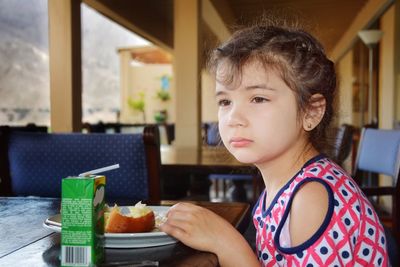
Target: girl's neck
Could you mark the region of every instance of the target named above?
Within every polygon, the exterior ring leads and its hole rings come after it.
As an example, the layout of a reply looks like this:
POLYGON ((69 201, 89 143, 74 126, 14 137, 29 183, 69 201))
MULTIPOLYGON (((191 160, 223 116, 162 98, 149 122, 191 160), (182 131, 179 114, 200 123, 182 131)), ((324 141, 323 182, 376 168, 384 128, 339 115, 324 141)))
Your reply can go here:
POLYGON ((272 160, 261 164, 257 164, 257 167, 260 171, 262 175, 267 192, 268 199, 273 198, 278 191, 302 168, 307 161, 319 154, 319 153, 314 147, 310 146, 307 149, 301 150, 292 149, 272 160))

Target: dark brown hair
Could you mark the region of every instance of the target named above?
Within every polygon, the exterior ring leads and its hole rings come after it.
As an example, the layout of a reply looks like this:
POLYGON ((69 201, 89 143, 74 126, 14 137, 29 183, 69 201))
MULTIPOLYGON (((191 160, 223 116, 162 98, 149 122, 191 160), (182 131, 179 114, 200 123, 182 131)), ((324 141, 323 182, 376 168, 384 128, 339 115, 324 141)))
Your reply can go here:
POLYGON ((299 27, 294 26, 267 24, 263 23, 236 31, 231 38, 213 51, 209 60, 208 65, 211 72, 215 75, 218 67, 223 63, 225 69, 221 82, 228 84, 241 77, 243 67, 248 63, 256 61, 262 63, 266 70, 271 69, 277 70, 283 80, 294 92, 296 97, 299 114, 305 112, 313 100, 311 97, 314 94, 320 94, 326 99, 326 110, 323 118, 319 125, 312 130, 309 135, 309 139, 312 145, 320 151, 325 151, 325 140, 327 131, 334 114, 333 109, 336 85, 336 75, 333 62, 328 59, 321 44, 311 35, 299 27))

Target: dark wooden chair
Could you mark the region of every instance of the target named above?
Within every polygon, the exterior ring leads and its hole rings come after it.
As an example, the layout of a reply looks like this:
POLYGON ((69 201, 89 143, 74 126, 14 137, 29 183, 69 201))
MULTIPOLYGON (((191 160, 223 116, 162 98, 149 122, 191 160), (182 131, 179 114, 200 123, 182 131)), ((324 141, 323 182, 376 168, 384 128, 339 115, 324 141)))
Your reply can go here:
POLYGON ((5 125, 0 127, 7 127, 11 130, 9 131, 26 132, 40 132, 44 133, 48 132, 48 127, 46 126, 37 125, 33 123, 29 123, 24 126, 7 126, 5 125))
POLYGON ((83 129, 84 129, 89 133, 106 133, 106 125, 102 122, 101 121, 95 124, 85 123, 83 125, 83 129))
POLYGON ((175 139, 175 124, 173 123, 166 123, 162 125, 166 128, 165 129, 167 138, 167 142, 168 144, 172 144, 172 143, 175 139))
POLYGON ((383 212, 379 212, 379 204, 373 199, 370 200, 374 202, 381 219, 386 226, 390 227, 398 243, 400 240, 400 189, 399 181, 400 159, 400 130, 388 130, 368 128, 363 128, 361 134, 353 176, 356 181, 361 187, 361 188, 367 197, 389 195, 392 199, 392 210, 390 215, 387 219, 383 212), (356 175, 360 170, 378 174, 383 174, 392 178, 392 185, 388 186, 370 186, 374 183, 366 183, 356 175))
POLYGON ((342 166, 344 162, 348 157, 349 156, 353 146, 353 134, 355 129, 352 125, 346 124, 342 124, 337 130, 334 137, 334 146, 332 152, 331 158, 337 163, 342 166))
POLYGON ((144 132, 140 134, 115 134, 95 133, 91 134, 75 133, 33 133, 12 131, 7 127, 0 127, 0 175, 1 179, 0 190, 0 195, 19 196, 26 196, 61 197, 61 179, 68 176, 77 175, 83 172, 101 167, 119 163, 121 168, 106 173, 106 197, 107 201, 131 200, 132 202, 142 200, 156 201, 160 200, 160 168, 161 164, 158 126, 150 125, 145 127, 144 132))

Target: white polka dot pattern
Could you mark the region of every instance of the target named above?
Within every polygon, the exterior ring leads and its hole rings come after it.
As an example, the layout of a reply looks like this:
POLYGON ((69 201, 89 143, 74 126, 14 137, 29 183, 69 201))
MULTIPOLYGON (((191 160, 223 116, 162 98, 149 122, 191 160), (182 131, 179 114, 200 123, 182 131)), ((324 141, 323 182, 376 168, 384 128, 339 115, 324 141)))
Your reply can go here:
POLYGON ((61 197, 61 179, 68 176, 74 176, 86 171, 118 163, 121 168, 104 173, 106 177, 106 199, 122 199, 143 200, 148 198, 147 175, 147 168, 142 134, 83 134, 79 133, 57 134, 29 133, 20 133, 16 132, 10 134, 9 149, 10 170, 12 183, 12 190, 15 195, 31 195, 49 197, 61 197))

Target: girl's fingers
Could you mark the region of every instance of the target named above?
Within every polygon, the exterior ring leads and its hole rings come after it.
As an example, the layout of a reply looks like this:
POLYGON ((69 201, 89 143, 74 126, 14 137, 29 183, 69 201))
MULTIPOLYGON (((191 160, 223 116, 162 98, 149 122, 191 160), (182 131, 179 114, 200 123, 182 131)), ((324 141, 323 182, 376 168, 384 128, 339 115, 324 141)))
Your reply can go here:
POLYGON ((173 221, 171 220, 178 221, 189 223, 196 223, 198 222, 201 215, 196 207, 197 206, 176 205, 178 206, 175 206, 171 207, 166 216, 168 220, 173 221))
POLYGON ((225 226, 221 221, 222 219, 214 214, 214 213, 204 208, 188 203, 179 203, 171 207, 167 215, 167 219, 160 227, 161 230, 179 240, 186 245, 200 250, 211 251, 215 251, 215 237, 221 233, 221 225, 225 226))
POLYGON ((195 228, 198 227, 198 223, 201 222, 197 213, 198 211, 196 206, 192 204, 186 203, 177 203, 179 204, 172 206, 167 214, 167 219, 160 227, 161 230, 179 239, 186 238, 194 233, 195 228))
POLYGON ((193 215, 189 212, 177 210, 170 210, 167 215, 167 220, 174 219, 174 220, 189 221, 193 219, 193 215))
POLYGON ((181 202, 174 205, 170 208, 168 214, 171 211, 193 212, 195 210, 199 209, 200 207, 190 203, 181 202))
POLYGON ((186 237, 186 233, 183 229, 172 224, 166 223, 164 223, 164 224, 160 226, 160 230, 170 235, 179 240, 185 239, 184 238, 185 235, 186 237))
POLYGON ((196 220, 193 217, 193 215, 187 212, 176 211, 172 211, 169 215, 164 223, 165 224, 182 229, 184 231, 189 232, 194 228, 192 227, 196 224, 196 220))
POLYGON ((168 219, 165 223, 160 226, 160 230, 175 238, 179 240, 186 245, 198 249, 203 250, 207 250, 207 241, 205 241, 203 231, 199 231, 199 230, 196 226, 190 223, 186 223, 185 221, 176 220, 172 219, 168 219))

